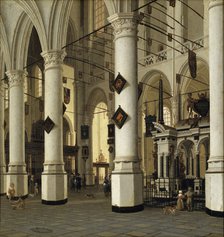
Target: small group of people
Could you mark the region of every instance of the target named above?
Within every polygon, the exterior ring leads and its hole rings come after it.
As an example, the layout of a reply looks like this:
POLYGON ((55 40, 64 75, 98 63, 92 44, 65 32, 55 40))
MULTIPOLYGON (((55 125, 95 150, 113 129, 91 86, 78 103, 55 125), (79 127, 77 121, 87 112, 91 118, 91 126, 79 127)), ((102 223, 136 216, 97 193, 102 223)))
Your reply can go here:
POLYGON ((76 175, 72 175, 71 182, 71 188, 78 192, 80 192, 82 187, 82 179, 79 173, 74 174, 76 175))
POLYGON ((179 190, 179 192, 177 198, 177 210, 184 210, 184 201, 186 198, 186 206, 188 211, 192 211, 193 209, 193 201, 194 193, 191 187, 188 187, 188 190, 184 195, 182 191, 183 190, 179 190))

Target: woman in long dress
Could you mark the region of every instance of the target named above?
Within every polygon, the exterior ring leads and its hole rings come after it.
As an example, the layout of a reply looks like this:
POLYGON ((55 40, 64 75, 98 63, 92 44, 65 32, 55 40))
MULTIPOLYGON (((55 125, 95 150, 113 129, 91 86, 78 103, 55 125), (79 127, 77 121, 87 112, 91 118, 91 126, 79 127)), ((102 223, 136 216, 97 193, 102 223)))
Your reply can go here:
POLYGON ((177 210, 183 210, 184 208, 184 201, 183 203, 184 196, 181 190, 180 190, 178 195, 177 198, 177 210))

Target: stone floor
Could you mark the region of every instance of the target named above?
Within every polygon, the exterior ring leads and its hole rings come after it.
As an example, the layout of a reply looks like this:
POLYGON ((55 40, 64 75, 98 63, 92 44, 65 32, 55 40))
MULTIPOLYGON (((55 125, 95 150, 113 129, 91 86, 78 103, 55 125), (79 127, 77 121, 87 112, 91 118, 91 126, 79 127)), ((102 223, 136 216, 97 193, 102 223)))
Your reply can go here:
POLYGON ((195 237, 199 236, 214 237, 223 237, 223 218, 212 217, 200 211, 186 212, 188 211, 177 212, 176 215, 164 215, 162 208, 153 208, 145 207, 145 211, 134 213, 115 213, 111 211, 111 202, 110 198, 104 197, 103 192, 99 190, 87 188, 79 193, 73 192, 69 192, 69 199, 68 203, 64 205, 54 206, 45 205, 41 204, 40 197, 29 197, 25 202, 25 208, 20 210, 13 210, 5 196, 0 198, 0 237, 44 237, 48 236, 61 237, 110 237, 114 236, 119 237, 138 237, 143 236, 150 237, 154 236, 159 237, 195 237), (94 193, 94 198, 85 194, 94 193))

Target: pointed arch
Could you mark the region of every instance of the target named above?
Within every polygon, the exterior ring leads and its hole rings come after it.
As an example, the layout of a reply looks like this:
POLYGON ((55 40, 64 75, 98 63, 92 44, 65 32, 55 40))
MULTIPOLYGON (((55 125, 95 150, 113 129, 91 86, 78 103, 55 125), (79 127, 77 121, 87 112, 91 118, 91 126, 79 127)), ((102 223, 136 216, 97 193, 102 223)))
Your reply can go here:
POLYGON ((2 17, 1 16, 0 14, 0 30, 1 28, 0 34, 1 50, 3 52, 4 58, 3 56, 4 60, 5 64, 6 64, 6 68, 9 69, 11 68, 10 54, 10 50, 8 42, 5 28, 2 17))
POLYGON ((63 47, 66 44, 67 32, 69 21, 70 14, 72 7, 73 1, 53 1, 53 4, 51 9, 49 26, 48 30, 49 34, 48 42, 49 48, 55 49, 59 49, 63 47))
POLYGON ((190 79, 190 75, 188 63, 187 59, 180 69, 178 73, 182 75, 180 85, 180 104, 181 102, 180 111, 180 115, 182 120, 188 116, 187 114, 188 112, 186 108, 187 108, 187 103, 188 93, 192 93, 192 97, 196 99, 198 98, 198 92, 200 91, 204 91, 203 93, 207 94, 207 96, 209 95, 208 90, 209 92, 209 67, 207 61, 200 57, 197 57, 197 75, 196 79, 190 79))
MULTIPOLYGON (((201 79, 202 82, 209 84, 209 67, 208 62, 204 59, 200 57, 197 57, 197 75, 196 79, 199 80, 201 79)), ((185 93, 187 90, 187 89, 191 83, 194 83, 193 87, 198 88, 198 86, 199 84, 203 86, 202 83, 194 81, 194 79, 190 80, 191 79, 181 78, 182 79, 180 85, 180 91, 181 93, 185 93)), ((186 60, 180 69, 178 73, 182 75, 184 75, 190 77, 189 67, 188 62, 188 60, 186 60)), ((209 86, 210 85, 206 86, 209 87, 209 86)))
POLYGON ((157 70, 152 70, 144 75, 141 81, 142 82, 148 85, 144 85, 143 83, 143 91, 140 102, 141 100, 142 104, 145 100, 146 99, 148 90, 150 86, 146 86, 149 85, 153 85, 159 82, 160 77, 161 77, 163 81, 163 85, 164 91, 166 95, 170 95, 171 91, 171 86, 169 81, 165 74, 161 71, 157 70))
POLYGON ((36 2, 31 0, 24 1, 22 0, 15 0, 15 1, 29 17, 36 29, 39 36, 40 42, 41 43, 42 51, 46 51, 48 48, 47 37, 46 30, 44 26, 43 20, 36 2))
POLYGON ((12 45, 12 56, 11 54, 12 60, 12 68, 19 68, 17 69, 23 68, 26 64, 28 52, 29 44, 27 43, 27 39, 29 39, 31 34, 33 25, 28 16, 23 12, 20 16, 16 25, 16 27, 14 31, 14 35, 12 45))
POLYGON ((104 2, 108 11, 109 15, 110 16, 116 13, 117 11, 115 4, 115 1, 113 0, 104 0, 104 2))
POLYGON ((76 145, 74 144, 75 142, 75 136, 74 131, 71 120, 70 119, 68 115, 64 114, 63 117, 63 119, 67 122, 69 129, 69 131, 71 135, 71 142, 70 140, 71 144, 69 145, 76 145))
POLYGON ((90 95, 88 96, 87 105, 87 110, 89 115, 93 115, 95 108, 95 106, 101 102, 104 102, 108 107, 107 97, 104 91, 100 88, 95 88, 95 89, 91 91, 90 95))

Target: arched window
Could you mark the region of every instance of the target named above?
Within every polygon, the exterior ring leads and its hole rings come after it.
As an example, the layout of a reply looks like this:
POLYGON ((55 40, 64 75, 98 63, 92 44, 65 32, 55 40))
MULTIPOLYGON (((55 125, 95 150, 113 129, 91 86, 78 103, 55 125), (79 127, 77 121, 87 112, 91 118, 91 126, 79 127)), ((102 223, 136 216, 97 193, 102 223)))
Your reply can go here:
POLYGON ((95 18, 94 16, 95 22, 94 26, 95 28, 96 29, 97 29, 103 26, 104 26, 105 12, 105 8, 104 1, 100 0, 95 0, 94 3, 95 4, 94 7, 95 12, 94 10, 95 18))
POLYGON ((35 66, 34 72, 35 88, 35 97, 41 97, 43 93, 43 83, 42 76, 42 72, 38 66, 35 66))
POLYGON ((165 125, 171 126, 171 113, 169 108, 167 107, 163 107, 163 109, 164 121, 165 125))
MULTIPOLYGON (((107 106, 104 102, 101 102, 96 105, 94 112, 94 115, 92 123, 92 155, 93 163, 101 163, 101 162, 105 163, 109 163, 109 154, 107 141, 108 137, 108 126, 107 128, 108 123, 107 106)), ((94 167, 94 172, 97 177, 98 182, 101 184, 103 183, 103 180, 106 175, 106 171, 107 172, 105 168, 101 166, 98 167, 94 167)))
POLYGON ((24 79, 24 102, 27 102, 28 100, 28 94, 27 96, 28 92, 28 79, 26 76, 24 79))

